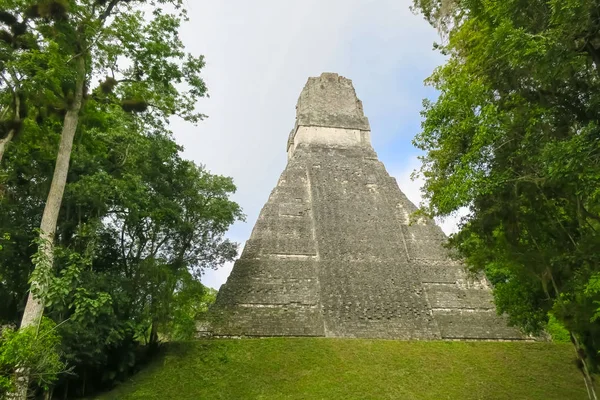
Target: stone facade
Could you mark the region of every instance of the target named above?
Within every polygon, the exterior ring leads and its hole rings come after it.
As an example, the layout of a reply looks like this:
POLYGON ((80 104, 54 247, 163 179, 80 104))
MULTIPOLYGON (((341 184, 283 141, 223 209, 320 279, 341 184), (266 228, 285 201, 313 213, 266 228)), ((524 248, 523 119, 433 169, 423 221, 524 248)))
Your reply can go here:
POLYGON ((409 224, 409 215, 417 209, 406 197, 378 159, 370 143, 370 127, 350 80, 331 73, 323 73, 321 77, 309 79, 298 100, 296 124, 288 141, 288 164, 262 210, 251 235, 227 282, 223 285, 209 314, 209 322, 201 330, 216 336, 310 336, 409 339, 443 339, 512 340, 524 338, 517 330, 507 327, 504 319, 496 315, 490 289, 484 280, 471 281, 460 264, 450 259, 442 245, 446 237, 432 221, 422 220, 409 224))

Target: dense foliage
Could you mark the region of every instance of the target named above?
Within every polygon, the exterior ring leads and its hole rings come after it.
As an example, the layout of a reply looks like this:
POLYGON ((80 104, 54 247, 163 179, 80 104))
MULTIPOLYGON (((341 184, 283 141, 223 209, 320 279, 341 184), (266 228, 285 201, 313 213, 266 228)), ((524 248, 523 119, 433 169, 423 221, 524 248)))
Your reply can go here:
MULTIPOLYGON (((204 117, 195 108, 197 99, 207 91, 199 75, 204 59, 186 54, 177 32, 186 15, 180 0, 137 1, 133 0, 0 0, 0 126, 0 325, 19 325, 30 290, 56 325, 45 338, 60 338, 56 361, 65 364, 69 374, 61 373, 57 382, 36 380, 33 361, 2 360, 2 377, 10 380, 15 372, 24 372, 40 391, 47 387, 59 396, 72 397, 110 386, 125 377, 154 350, 161 339, 186 339, 193 334, 195 321, 214 297, 214 292, 200 285, 201 270, 218 266, 236 255, 236 245, 223 237, 231 223, 243 217, 239 206, 228 198, 236 189, 231 179, 210 174, 202 167, 181 158, 180 150, 167 126, 171 116, 195 123, 204 117), (54 234, 44 236, 40 230, 51 200, 60 207, 54 234), (52 192, 60 172, 64 172, 65 189, 52 192), (64 138, 72 133, 72 152, 64 138)), ((4 355, 12 342, 28 355, 36 340, 26 340, 33 331, 36 338, 43 336, 40 323, 32 329, 23 329, 0 342, 4 355)), ((47 376, 56 377, 57 363, 47 376)))
POLYGON ((43 318, 38 327, 31 327, 18 331, 10 327, 5 327, 0 334, 0 399, 13 390, 14 382, 10 375, 18 366, 26 366, 30 372, 30 378, 37 386, 46 389, 53 384, 59 374, 65 372, 65 361, 61 359, 59 350, 61 339, 57 332, 55 323, 47 318, 43 318))
POLYGON ((508 0, 499 2, 488 0, 415 0, 415 7, 442 33, 443 43, 436 45, 448 58, 427 81, 440 92, 438 100, 425 102, 423 130, 415 139, 415 144, 426 153, 421 171, 430 216, 447 216, 464 207, 469 209, 460 231, 449 240, 474 271, 485 271, 493 284, 497 309, 508 314, 511 322, 534 334, 544 329, 550 314, 569 330, 585 364, 580 364, 582 370, 597 369, 600 362, 600 321, 597 316, 600 303, 600 42, 600 3, 596 0, 508 0))

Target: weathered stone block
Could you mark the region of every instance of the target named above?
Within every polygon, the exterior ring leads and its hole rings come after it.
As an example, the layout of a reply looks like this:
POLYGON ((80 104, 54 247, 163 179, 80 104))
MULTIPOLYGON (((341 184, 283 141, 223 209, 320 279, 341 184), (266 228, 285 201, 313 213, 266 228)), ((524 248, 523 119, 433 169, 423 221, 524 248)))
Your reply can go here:
POLYGON ((496 315, 495 310, 460 310, 434 310, 433 315, 438 324, 443 339, 466 340, 515 340, 524 339, 524 336, 517 330, 507 326, 506 318, 496 315))
POLYGON ((432 308, 436 309, 479 309, 481 310, 494 309, 493 298, 489 290, 470 288, 465 289, 453 284, 426 284, 425 286, 428 299, 432 308))

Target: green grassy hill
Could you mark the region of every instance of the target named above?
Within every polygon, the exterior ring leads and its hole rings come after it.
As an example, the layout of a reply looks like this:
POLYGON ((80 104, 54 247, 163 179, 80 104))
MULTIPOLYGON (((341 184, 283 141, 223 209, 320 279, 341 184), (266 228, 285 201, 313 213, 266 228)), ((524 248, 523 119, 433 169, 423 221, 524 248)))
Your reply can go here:
POLYGON ((144 370, 112 392, 95 398, 105 400, 162 399, 328 399, 512 399, 587 399, 583 378, 573 362, 574 352, 570 344, 497 342, 415 342, 375 340, 306 338, 274 338, 270 339, 219 339, 170 344, 160 358, 144 370))

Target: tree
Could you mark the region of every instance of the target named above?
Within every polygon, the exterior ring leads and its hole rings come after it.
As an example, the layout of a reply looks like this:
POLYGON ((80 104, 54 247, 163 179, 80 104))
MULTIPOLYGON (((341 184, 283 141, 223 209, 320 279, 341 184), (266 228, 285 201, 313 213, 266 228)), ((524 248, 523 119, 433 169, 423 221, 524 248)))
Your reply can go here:
MULTIPOLYGON (((21 329, 38 324, 44 309, 43 299, 48 291, 49 276, 52 270, 56 228, 66 183, 74 137, 79 128, 80 118, 85 117, 86 104, 90 98, 105 107, 97 106, 94 110, 108 112, 116 103, 125 111, 141 114, 129 122, 150 129, 162 129, 170 116, 177 115, 188 121, 198 122, 203 116, 195 111, 195 100, 206 92, 205 86, 198 74, 203 65, 202 58, 184 54, 182 44, 177 35, 179 24, 186 16, 181 0, 136 1, 126 0, 94 1, 64 0, 43 0, 39 2, 20 0, 4 0, 1 5, 3 12, 14 17, 20 25, 28 29, 35 44, 28 50, 30 54, 44 53, 51 64, 24 62, 22 56, 8 61, 5 70, 13 79, 13 89, 28 80, 19 76, 38 78, 48 74, 48 68, 52 67, 61 91, 51 86, 33 87, 46 96, 58 98, 61 104, 57 111, 63 115, 60 140, 54 171, 40 224, 39 237, 39 253, 36 267, 31 277, 31 289, 21 324, 21 329), (141 5, 150 5, 153 9, 151 18, 146 20, 143 12, 137 9, 141 5), (161 3, 175 8, 175 14, 170 14, 160 8, 161 3), (108 75, 100 85, 93 87, 93 79, 108 75)), ((19 386, 19 398, 26 396, 26 370, 23 384, 19 386)), ((39 114, 43 117, 43 110, 56 105, 47 103, 39 106, 39 114)), ((19 109, 19 104, 15 102, 14 109, 19 109)))
POLYGON ((19 20, 12 14, 6 11, 0 11, 0 21, 7 29, 0 30, 0 97, 4 106, 0 112, 0 163, 1 163, 7 144, 18 134, 22 127, 22 121, 27 113, 27 108, 25 102, 25 90, 22 86, 21 82, 23 79, 19 73, 10 69, 10 65, 15 63, 24 50, 28 50, 35 41, 27 31, 27 25, 19 20))
POLYGON ((511 322, 534 334, 542 330, 551 314, 570 331, 591 398, 595 398, 590 371, 599 368, 600 322, 594 318, 600 297, 594 285, 600 272, 600 259, 596 250, 600 245, 600 141, 600 94, 600 9, 596 1, 569 0, 560 2, 552 0, 490 2, 478 0, 415 0, 415 7, 442 33, 445 43, 436 45, 449 59, 427 81, 441 93, 436 101, 424 101, 423 130, 415 139, 415 145, 426 152, 420 172, 425 179, 424 194, 429 203, 425 211, 432 216, 446 216, 465 206, 469 210, 459 233, 450 238, 450 246, 457 249, 471 269, 486 272, 492 283, 498 312, 507 312, 511 322))
POLYGON ((61 334, 65 339, 66 350, 79 378, 64 377, 62 381, 81 396, 95 388, 105 387, 115 380, 124 379, 134 367, 156 348, 160 337, 182 336, 194 330, 194 309, 189 302, 201 300, 207 290, 199 283, 199 275, 204 268, 211 268, 236 257, 236 246, 222 237, 230 225, 241 216, 239 206, 227 199, 235 188, 230 179, 212 175, 178 156, 179 147, 166 136, 152 134, 146 137, 125 131, 108 133, 103 146, 97 140, 88 147, 96 156, 79 149, 71 172, 80 176, 70 184, 65 200, 71 205, 70 219, 61 221, 59 232, 60 246, 69 244, 71 250, 57 256, 57 266, 61 274, 69 275, 70 252, 85 254, 88 246, 93 243, 93 258, 82 274, 75 273, 78 283, 70 285, 55 283, 50 284, 56 299, 49 308, 49 314, 58 321, 72 318, 62 326, 61 334), (102 307, 99 302, 103 292, 111 302, 110 307, 102 307), (143 354, 136 342, 147 344, 150 353, 143 354), (68 296, 61 295, 63 286, 71 288, 68 296), (74 320, 80 302, 83 313, 74 320), (80 221, 92 229, 82 232, 80 221), (77 299, 82 292, 84 301, 77 299), (103 377, 94 382, 93 376, 103 377))
POLYGON ((64 372, 65 365, 56 350, 60 344, 60 338, 56 332, 56 324, 45 317, 38 327, 30 327, 26 329, 17 331, 8 327, 3 328, 0 332, 0 394, 3 398, 12 391, 14 382, 8 377, 15 368, 25 365, 30 372, 30 378, 36 382, 38 386, 46 387, 55 381, 58 374, 64 372))
MULTIPOLYGON (((117 106, 109 113, 96 113, 94 100, 89 100, 74 148, 57 230, 52 273, 44 299, 46 314, 59 324, 58 332, 62 338, 61 353, 73 374, 64 375, 51 387, 56 395, 80 396, 111 387, 116 381, 123 380, 151 355, 149 342, 156 344, 158 339, 187 338, 195 331, 195 319, 203 310, 207 290, 198 282, 202 269, 211 268, 236 256, 236 246, 223 238, 231 222, 242 217, 239 206, 228 198, 235 189, 230 178, 216 176, 180 157, 181 148, 174 142, 168 132, 144 134, 144 131, 131 129, 131 116, 117 106)), ((0 322, 15 323, 27 289, 29 259, 37 253, 31 245, 51 176, 54 150, 58 145, 59 136, 27 118, 22 135, 8 150, 5 159, 6 175, 2 182, 7 191, 0 201, 0 224, 10 235, 0 253, 0 292, 8 298, 0 303, 0 322), (39 137, 48 137, 51 141, 40 143, 39 137)))

